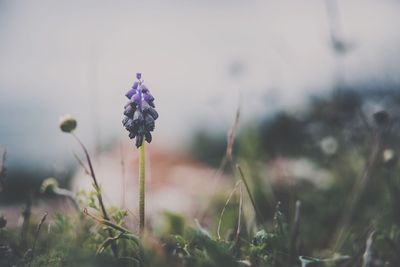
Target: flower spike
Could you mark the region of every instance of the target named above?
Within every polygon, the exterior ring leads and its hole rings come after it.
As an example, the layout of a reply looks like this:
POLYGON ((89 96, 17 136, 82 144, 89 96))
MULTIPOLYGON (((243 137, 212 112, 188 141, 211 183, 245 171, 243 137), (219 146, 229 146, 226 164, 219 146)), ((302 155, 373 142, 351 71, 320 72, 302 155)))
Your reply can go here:
POLYGON ((145 140, 149 143, 151 142, 152 138, 151 132, 155 129, 155 121, 158 117, 157 111, 155 110, 154 99, 149 90, 143 83, 142 77, 141 73, 137 73, 136 76, 137 79, 134 83, 132 87, 125 95, 130 101, 125 105, 124 110, 124 117, 122 121, 123 125, 129 133, 129 138, 133 139, 136 138, 136 147, 141 147, 143 140, 145 140))

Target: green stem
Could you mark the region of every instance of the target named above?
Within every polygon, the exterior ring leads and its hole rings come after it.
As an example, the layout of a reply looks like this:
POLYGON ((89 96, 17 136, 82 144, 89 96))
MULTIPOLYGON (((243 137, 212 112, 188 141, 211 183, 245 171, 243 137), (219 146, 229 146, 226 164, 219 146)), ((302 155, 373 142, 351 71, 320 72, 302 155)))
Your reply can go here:
MULTIPOLYGON (((92 176, 94 189, 96 190, 96 194, 103 216, 104 220, 110 220, 110 217, 109 217, 104 204, 102 196, 101 189, 98 183, 94 170, 91 160, 90 156, 85 146, 79 138, 73 133, 71 133, 72 135, 79 144, 83 150, 87 160, 89 166, 90 172, 90 174, 91 178, 92 176)), ((111 244, 111 248, 115 257, 117 257, 118 256, 116 244, 114 242, 111 244)), ((108 233, 110 238, 114 238, 112 229, 108 229, 108 233)))
POLYGON ((142 234, 144 230, 145 220, 145 146, 143 141, 142 144, 139 148, 139 221, 140 219, 139 226, 140 234, 142 234))
POLYGON ((241 168, 239 164, 236 164, 236 168, 238 169, 240 176, 240 177, 244 184, 250 200, 255 212, 256 216, 259 220, 261 222, 265 221, 264 220, 263 217, 261 213, 257 207, 255 203, 255 201, 252 194, 248 184, 241 168))

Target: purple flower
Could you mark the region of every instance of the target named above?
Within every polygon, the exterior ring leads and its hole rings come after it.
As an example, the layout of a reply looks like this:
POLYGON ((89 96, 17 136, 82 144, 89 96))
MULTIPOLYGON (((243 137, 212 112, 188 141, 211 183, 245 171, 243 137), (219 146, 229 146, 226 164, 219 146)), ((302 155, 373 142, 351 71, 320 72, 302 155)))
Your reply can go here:
POLYGON ((141 79, 141 73, 137 73, 136 76, 137 80, 132 87, 125 95, 130 101, 124 106, 124 117, 122 121, 123 125, 128 131, 130 139, 136 138, 136 147, 140 147, 145 139, 149 143, 151 142, 152 138, 151 132, 155 129, 155 121, 158 117, 158 113, 155 109, 154 101, 154 97, 150 93, 149 89, 144 85, 141 79))

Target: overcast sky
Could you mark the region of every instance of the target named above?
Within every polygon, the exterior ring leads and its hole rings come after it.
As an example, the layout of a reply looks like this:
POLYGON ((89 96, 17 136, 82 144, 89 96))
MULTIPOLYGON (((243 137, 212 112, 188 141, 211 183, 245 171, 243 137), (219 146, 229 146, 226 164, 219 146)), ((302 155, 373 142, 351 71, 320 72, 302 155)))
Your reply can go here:
MULTIPOLYGON (((330 46, 329 22, 325 0, 227 1, 106 1, 0 0, 0 146, 8 149, 10 161, 24 160, 33 163, 59 164, 71 156, 70 139, 58 131, 58 118, 66 112, 76 116, 79 122, 78 134, 91 146, 99 139, 103 144, 112 138, 117 140, 127 138, 121 123, 123 105, 126 101, 123 95, 133 83, 136 72, 140 72, 155 98, 160 117, 157 123, 154 139, 165 144, 174 144, 185 139, 193 128, 227 129, 232 121, 240 98, 245 119, 283 107, 296 108, 304 102, 307 94, 328 90, 333 84, 337 62, 330 46), (233 78, 232 72, 239 73, 233 78)), ((342 38, 353 47, 342 59, 346 82, 350 84, 368 80, 374 82, 388 81, 400 83, 400 30, 400 1, 366 0, 358 1, 340 0, 337 5, 339 13, 335 22, 340 27, 342 38)))

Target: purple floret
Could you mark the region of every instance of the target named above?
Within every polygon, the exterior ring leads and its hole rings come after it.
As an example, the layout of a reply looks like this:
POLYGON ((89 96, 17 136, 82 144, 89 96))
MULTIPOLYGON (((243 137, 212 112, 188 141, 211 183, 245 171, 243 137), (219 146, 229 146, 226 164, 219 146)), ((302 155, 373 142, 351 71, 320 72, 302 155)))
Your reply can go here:
POLYGON ((125 95, 128 99, 132 99, 130 98, 138 91, 135 89, 130 89, 125 95))

